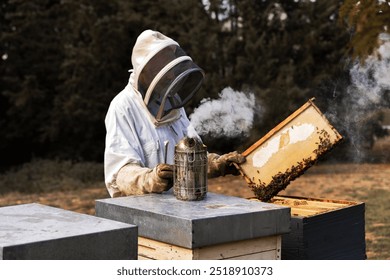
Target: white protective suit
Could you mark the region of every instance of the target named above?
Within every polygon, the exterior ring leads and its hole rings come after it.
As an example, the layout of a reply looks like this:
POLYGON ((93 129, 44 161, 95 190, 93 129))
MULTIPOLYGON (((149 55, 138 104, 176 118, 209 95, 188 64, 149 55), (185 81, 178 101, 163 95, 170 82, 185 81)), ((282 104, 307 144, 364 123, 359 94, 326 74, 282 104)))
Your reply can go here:
MULTIPOLYGON (((146 30, 139 36, 133 49, 132 58, 133 69, 127 86, 112 100, 106 116, 105 123, 107 132, 104 164, 105 170, 105 183, 111 197, 132 195, 155 192, 160 193, 170 188, 166 179, 161 176, 162 171, 157 168, 159 164, 164 163, 164 143, 169 140, 167 159, 167 164, 172 165, 174 158, 174 146, 187 134, 190 124, 183 107, 164 111, 165 115, 157 120, 155 116, 149 110, 145 100, 145 92, 143 95, 137 88, 139 84, 138 80, 140 73, 147 63, 158 51, 171 45, 178 46, 178 43, 156 31, 146 30)), ((243 162, 242 156, 235 152, 221 156, 214 154, 209 154, 209 170, 212 176, 223 175, 228 172, 226 168, 229 162, 243 162)), ((184 55, 177 60, 182 60, 192 60, 184 55)), ((148 95, 147 100, 152 99, 148 95)))

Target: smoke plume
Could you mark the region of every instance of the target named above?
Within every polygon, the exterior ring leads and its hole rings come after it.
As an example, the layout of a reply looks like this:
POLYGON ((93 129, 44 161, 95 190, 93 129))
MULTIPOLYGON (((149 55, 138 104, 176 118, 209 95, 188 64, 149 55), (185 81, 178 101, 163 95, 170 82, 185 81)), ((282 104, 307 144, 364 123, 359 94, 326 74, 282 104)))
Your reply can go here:
POLYGON ((371 104, 380 104, 385 96, 387 90, 390 90, 390 42, 386 42, 388 43, 382 44, 378 50, 378 54, 380 55, 380 60, 375 56, 371 56, 367 58, 363 66, 356 62, 351 69, 352 89, 356 89, 358 93, 357 105, 364 107, 371 104))
POLYGON ((385 42, 379 48, 376 55, 371 55, 365 60, 363 64, 356 60, 350 68, 349 73, 351 83, 341 92, 340 96, 334 96, 334 101, 328 109, 326 114, 330 121, 338 123, 344 133, 345 138, 351 143, 352 148, 351 152, 355 161, 360 161, 366 157, 365 153, 373 144, 381 129, 378 119, 378 110, 384 108, 388 108, 390 104, 390 42, 385 42))
POLYGON ((249 132, 252 127, 256 109, 255 97, 253 93, 247 94, 232 89, 229 87, 222 90, 222 91, 219 95, 219 99, 213 100, 209 98, 203 99, 199 107, 195 109, 193 113, 189 117, 191 121, 191 124, 197 133, 201 135, 208 135, 212 137, 227 137, 248 136, 249 132))

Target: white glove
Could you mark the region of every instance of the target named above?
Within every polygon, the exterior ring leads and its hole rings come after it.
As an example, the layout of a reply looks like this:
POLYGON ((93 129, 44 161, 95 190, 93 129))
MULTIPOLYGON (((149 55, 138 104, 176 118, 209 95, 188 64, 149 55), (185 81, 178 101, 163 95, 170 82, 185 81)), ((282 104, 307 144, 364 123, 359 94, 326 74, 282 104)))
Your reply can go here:
POLYGON ((115 196, 123 196, 136 195, 148 193, 161 193, 170 189, 173 185, 173 166, 168 164, 160 164, 152 169, 143 167, 137 164, 128 164, 120 169, 117 175, 116 182, 116 186, 121 193, 115 196))
POLYGON ((208 178, 212 178, 220 176, 225 176, 226 174, 239 175, 239 170, 235 167, 234 163, 239 164, 243 163, 246 161, 245 157, 240 154, 236 151, 234 151, 227 154, 220 155, 213 153, 208 154, 208 178))
POLYGON ((150 179, 152 186, 149 192, 157 193, 161 193, 164 191, 168 191, 173 185, 173 165, 167 164, 159 164, 152 170, 152 174, 150 179), (153 175, 156 174, 157 176, 153 175))

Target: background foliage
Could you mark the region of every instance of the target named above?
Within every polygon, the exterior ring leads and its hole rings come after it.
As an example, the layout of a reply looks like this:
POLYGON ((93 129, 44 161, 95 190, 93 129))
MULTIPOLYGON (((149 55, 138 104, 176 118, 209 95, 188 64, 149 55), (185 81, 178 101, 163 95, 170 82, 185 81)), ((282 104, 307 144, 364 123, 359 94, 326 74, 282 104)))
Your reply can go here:
MULTIPOLYGON (((132 47, 138 34, 148 28, 158 30, 178 41, 186 51, 207 73, 207 79, 201 91, 187 108, 189 115, 204 97, 217 98, 220 91, 226 87, 255 93, 256 98, 265 110, 263 116, 257 118, 249 138, 244 137, 222 141, 205 137, 209 148, 217 152, 224 152, 248 146, 249 142, 255 141, 314 95, 321 109, 326 111, 332 99, 335 80, 341 93, 348 84, 348 50, 362 40, 350 41, 351 34, 367 34, 364 29, 368 24, 368 13, 352 13, 354 1, 347 1, 342 12, 342 19, 338 20, 340 1, 280 1, 192 0, 183 1, 155 0, 132 1, 120 0, 103 1, 71 0, 1 0, 0 69, 1 92, 0 97, 0 140, 1 168, 42 157, 81 161, 102 161, 105 135, 104 118, 111 100, 127 83, 132 47), (339 22, 347 22, 348 29, 339 22)), ((357 56, 370 54, 374 48, 366 40, 365 51, 357 51, 357 56)), ((382 16, 369 20, 370 26, 383 24, 382 16)), ((377 1, 371 1, 367 6, 370 10, 377 1)))

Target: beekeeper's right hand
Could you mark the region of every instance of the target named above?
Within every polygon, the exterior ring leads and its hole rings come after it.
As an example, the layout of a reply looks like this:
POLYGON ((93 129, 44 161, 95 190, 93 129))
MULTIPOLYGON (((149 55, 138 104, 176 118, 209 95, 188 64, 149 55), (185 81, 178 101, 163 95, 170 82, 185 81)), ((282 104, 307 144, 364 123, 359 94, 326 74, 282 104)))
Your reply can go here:
POLYGON ((152 171, 152 173, 156 173, 157 176, 152 175, 151 179, 153 183, 152 187, 151 192, 157 193, 161 193, 168 190, 172 187, 173 183, 173 165, 167 164, 158 164, 152 171))
POLYGON ((161 193, 170 189, 173 185, 173 165, 165 164, 159 164, 152 169, 141 166, 137 164, 127 164, 119 170, 116 180, 116 184, 115 188, 117 188, 119 192, 117 196, 123 196, 136 195, 148 193, 161 193))

